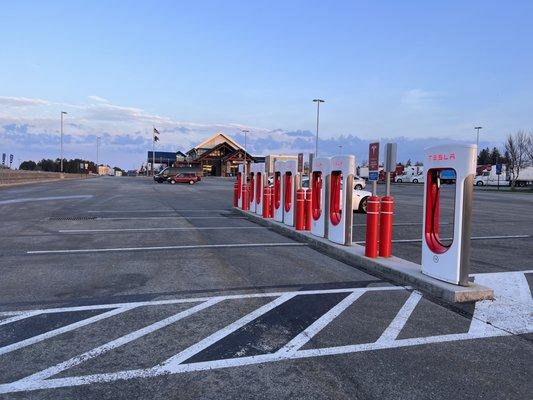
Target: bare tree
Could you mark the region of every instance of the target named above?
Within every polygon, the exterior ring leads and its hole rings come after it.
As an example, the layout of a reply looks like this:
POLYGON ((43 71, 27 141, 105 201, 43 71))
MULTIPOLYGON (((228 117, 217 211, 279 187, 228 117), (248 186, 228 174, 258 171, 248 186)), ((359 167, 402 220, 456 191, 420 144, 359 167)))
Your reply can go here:
POLYGON ((529 133, 527 136, 527 150, 526 150, 530 165, 533 165, 533 132, 529 132, 529 133))
POLYGON ((531 139, 523 130, 520 130, 514 134, 509 134, 506 141, 505 146, 506 152, 508 153, 507 168, 511 185, 511 189, 514 190, 516 182, 520 174, 520 170, 526 167, 530 164, 530 160, 528 156, 528 146, 531 139))

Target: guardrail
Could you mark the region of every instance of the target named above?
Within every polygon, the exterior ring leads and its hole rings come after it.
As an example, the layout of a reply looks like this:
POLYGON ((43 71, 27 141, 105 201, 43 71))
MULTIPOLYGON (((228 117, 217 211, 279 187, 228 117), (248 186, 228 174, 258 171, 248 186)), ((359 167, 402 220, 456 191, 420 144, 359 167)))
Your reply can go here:
POLYGON ((12 170, 8 169, 0 169, 0 186, 5 185, 11 185, 25 183, 56 180, 65 179, 82 179, 88 177, 87 175, 83 174, 83 175, 76 173, 66 173, 38 171, 12 170))

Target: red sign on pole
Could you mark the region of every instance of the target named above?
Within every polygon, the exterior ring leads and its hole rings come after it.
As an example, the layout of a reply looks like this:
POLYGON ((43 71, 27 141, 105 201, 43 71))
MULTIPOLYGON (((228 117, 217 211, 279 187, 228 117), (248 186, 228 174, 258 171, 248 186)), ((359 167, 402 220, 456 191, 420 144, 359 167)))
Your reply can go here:
POLYGON ((304 171, 304 155, 303 153, 299 153, 298 156, 298 172, 303 173, 304 171))
POLYGON ((379 169, 379 142, 375 142, 377 143, 373 143, 369 144, 369 171, 378 171, 379 169))

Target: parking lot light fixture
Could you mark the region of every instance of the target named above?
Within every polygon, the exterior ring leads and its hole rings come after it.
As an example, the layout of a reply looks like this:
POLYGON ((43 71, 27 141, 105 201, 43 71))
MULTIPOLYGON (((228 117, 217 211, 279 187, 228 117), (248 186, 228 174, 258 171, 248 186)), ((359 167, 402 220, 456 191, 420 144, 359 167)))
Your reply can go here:
POLYGON ((480 126, 475 127, 474 128, 477 132, 476 141, 477 151, 479 151, 479 131, 483 128, 480 126))
POLYGON ((61 121, 60 140, 60 171, 61 173, 65 172, 63 170, 63 116, 67 114, 67 112, 63 111, 61 111, 61 121))
POLYGON ((247 133, 249 133, 249 130, 243 129, 242 131, 244 134, 244 175, 246 178, 247 174, 247 133))
POLYGON ((325 100, 317 98, 312 101, 317 103, 317 111, 316 130, 315 150, 315 159, 318 155, 318 145, 319 125, 319 115, 320 103, 324 103, 326 101, 325 100))

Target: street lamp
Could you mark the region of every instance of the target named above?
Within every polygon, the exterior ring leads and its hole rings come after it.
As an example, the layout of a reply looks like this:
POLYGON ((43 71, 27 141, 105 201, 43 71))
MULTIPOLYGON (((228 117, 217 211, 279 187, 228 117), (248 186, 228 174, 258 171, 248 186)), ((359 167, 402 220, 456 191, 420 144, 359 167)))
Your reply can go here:
POLYGON ((61 125, 60 144, 60 172, 63 173, 63 116, 67 114, 67 112, 63 111, 61 111, 61 125))
POLYGON ((315 152, 315 158, 317 157, 318 151, 318 144, 319 124, 319 111, 320 103, 324 103, 325 101, 322 99, 317 98, 312 101, 317 103, 317 113, 316 132, 315 152))
POLYGON ((246 150, 247 144, 247 133, 249 133, 249 130, 243 129, 242 131, 244 134, 244 175, 246 180, 247 172, 247 148, 246 150))
MULTIPOLYGON (((479 131, 483 128, 480 126, 476 126, 478 127, 474 127, 474 128, 477 132, 476 146, 479 148, 479 131)), ((477 151, 479 151, 478 149, 477 151)))
POLYGON ((97 168, 98 170, 99 160, 99 146, 101 137, 99 136, 97 136, 96 141, 96 160, 97 168))

